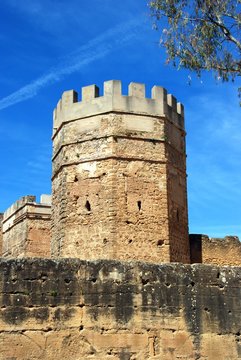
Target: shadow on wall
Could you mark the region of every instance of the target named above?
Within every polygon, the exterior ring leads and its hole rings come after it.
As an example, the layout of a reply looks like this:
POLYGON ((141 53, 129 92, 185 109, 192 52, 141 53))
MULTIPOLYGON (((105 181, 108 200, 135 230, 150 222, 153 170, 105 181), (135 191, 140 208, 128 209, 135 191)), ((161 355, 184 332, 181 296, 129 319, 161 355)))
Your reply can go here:
POLYGON ((189 234, 190 253, 190 257, 191 263, 202 263, 202 238, 206 235, 198 234, 189 234))

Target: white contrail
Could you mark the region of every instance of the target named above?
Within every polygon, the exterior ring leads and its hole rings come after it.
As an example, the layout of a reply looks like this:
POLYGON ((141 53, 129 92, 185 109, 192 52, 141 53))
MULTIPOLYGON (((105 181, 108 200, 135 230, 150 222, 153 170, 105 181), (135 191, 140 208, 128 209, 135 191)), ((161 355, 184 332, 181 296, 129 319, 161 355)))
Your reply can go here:
POLYGON ((105 57, 108 53, 125 45, 133 38, 138 36, 138 29, 143 25, 142 21, 132 20, 111 29, 105 32, 101 35, 93 39, 86 44, 82 46, 74 52, 68 55, 65 61, 62 62, 45 74, 6 97, 0 99, 0 110, 33 97, 39 92, 39 90, 49 84, 57 82, 61 80, 67 75, 71 74, 79 70, 86 65, 98 59, 105 57))

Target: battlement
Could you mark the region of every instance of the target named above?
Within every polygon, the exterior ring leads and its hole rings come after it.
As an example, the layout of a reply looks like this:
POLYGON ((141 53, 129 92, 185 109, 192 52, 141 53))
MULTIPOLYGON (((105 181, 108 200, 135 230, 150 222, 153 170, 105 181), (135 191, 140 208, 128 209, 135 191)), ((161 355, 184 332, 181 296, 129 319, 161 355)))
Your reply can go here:
POLYGON ((50 215, 51 209, 51 195, 41 195, 40 199, 40 203, 36 203, 36 196, 32 195, 28 195, 22 197, 9 207, 3 214, 2 224, 3 232, 7 231, 10 228, 16 223, 17 219, 23 216, 23 214, 30 213, 41 214, 41 213, 50 215))
POLYGON ((32 195, 28 195, 21 198, 17 201, 9 208, 4 212, 1 226, 2 228, 2 244, 1 255, 6 258, 15 257, 15 258, 32 256, 39 257, 43 256, 48 258, 50 249, 50 231, 51 209, 51 195, 41 195, 40 199, 40 203, 36 203, 36 197, 32 195))
POLYGON ((182 104, 178 102, 174 96, 170 94, 167 94, 167 90, 159 86, 152 87, 151 94, 151 98, 145 98, 145 84, 130 82, 128 89, 128 95, 122 95, 122 83, 118 80, 104 81, 103 92, 103 96, 100 96, 99 88, 95 85, 83 87, 81 91, 81 101, 78 101, 78 96, 77 92, 73 90, 65 91, 58 103, 53 115, 54 129, 54 134, 63 123, 78 119, 111 112, 131 113, 161 117, 166 117, 180 127, 184 129, 184 108, 182 104))

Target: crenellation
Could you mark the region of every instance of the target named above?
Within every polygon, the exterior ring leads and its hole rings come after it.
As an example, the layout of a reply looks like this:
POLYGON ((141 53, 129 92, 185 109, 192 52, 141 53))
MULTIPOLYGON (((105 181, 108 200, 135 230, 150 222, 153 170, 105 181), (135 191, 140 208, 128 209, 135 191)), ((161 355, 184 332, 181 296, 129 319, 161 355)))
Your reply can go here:
POLYGON ((104 87, 104 97, 118 97, 122 95, 122 85, 121 81, 117 80, 108 80, 110 81, 105 81, 104 84, 103 89, 104 87))
POLYGON ((153 86, 151 91, 151 95, 152 99, 158 101, 158 102, 162 102, 167 103, 167 90, 164 88, 160 86, 153 86))
POLYGON ((167 95, 167 91, 163 88, 155 85, 152 89, 152 97, 148 99, 145 95, 145 84, 130 82, 128 89, 128 95, 122 95, 122 83, 118 80, 104 81, 104 87, 103 96, 99 96, 99 88, 95 85, 86 86, 82 88, 82 100, 78 102, 77 99, 77 93, 73 90, 65 92, 57 105, 57 109, 54 113, 54 136, 63 123, 76 120, 82 118, 99 115, 111 112, 130 113, 135 113, 152 116, 167 117, 177 125, 183 127, 183 123, 177 114, 177 100, 171 95, 167 95))
POLYGON ((62 98, 60 99, 59 100, 57 104, 56 111, 57 109, 56 113, 57 117, 61 116, 62 108, 62 98))
POLYGON ((61 104, 61 110, 65 111, 72 106, 72 104, 77 102, 78 100, 78 94, 77 92, 73 90, 68 90, 70 91, 64 91, 62 95, 61 104))
POLYGON ((82 102, 86 102, 90 101, 95 98, 99 97, 99 87, 98 87, 95 85, 92 85, 88 86, 82 87, 82 102))
POLYGON ((177 113, 183 117, 184 119, 184 107, 182 103, 178 102, 177 105, 177 113))
POLYGON ((128 91, 128 96, 134 96, 143 99, 145 98, 145 84, 132 82, 129 84, 128 91))
POLYGON ((63 120, 62 111, 62 99, 60 99, 57 104, 56 108, 54 109, 53 116, 53 134, 54 134, 56 130, 60 127, 63 120))
POLYGON ((167 97, 167 104, 171 107, 172 111, 177 112, 177 100, 172 94, 168 94, 167 97))

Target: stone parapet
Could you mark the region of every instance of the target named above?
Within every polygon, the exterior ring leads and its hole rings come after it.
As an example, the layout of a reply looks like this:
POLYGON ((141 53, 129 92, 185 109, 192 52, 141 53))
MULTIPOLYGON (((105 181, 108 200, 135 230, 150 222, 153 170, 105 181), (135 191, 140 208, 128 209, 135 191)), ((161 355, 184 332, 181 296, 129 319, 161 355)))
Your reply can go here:
POLYGON ((49 217, 51 214, 51 195, 41 195, 40 203, 36 203, 36 196, 29 195, 23 197, 17 201, 3 213, 2 227, 3 233, 4 233, 17 223, 17 222, 22 221, 23 218, 28 217, 49 217))
POLYGON ((182 104, 177 102, 176 98, 172 95, 167 93, 166 89, 159 86, 154 86, 152 89, 152 98, 145 98, 145 85, 138 83, 130 83, 127 96, 122 95, 122 86, 121 81, 113 80, 104 82, 104 87, 103 96, 99 96, 99 88, 95 85, 88 86, 82 88, 82 100, 78 102, 78 96, 77 92, 73 90, 65 91, 58 103, 53 115, 54 125, 54 136, 63 123, 79 119, 111 112, 131 113, 159 117, 167 117, 179 127, 184 128, 184 109, 182 104))
POLYGON ((9 207, 3 214, 3 221, 7 220, 8 219, 20 209, 24 207, 27 203, 35 203, 36 199, 36 196, 31 195, 27 195, 22 197, 9 207))

